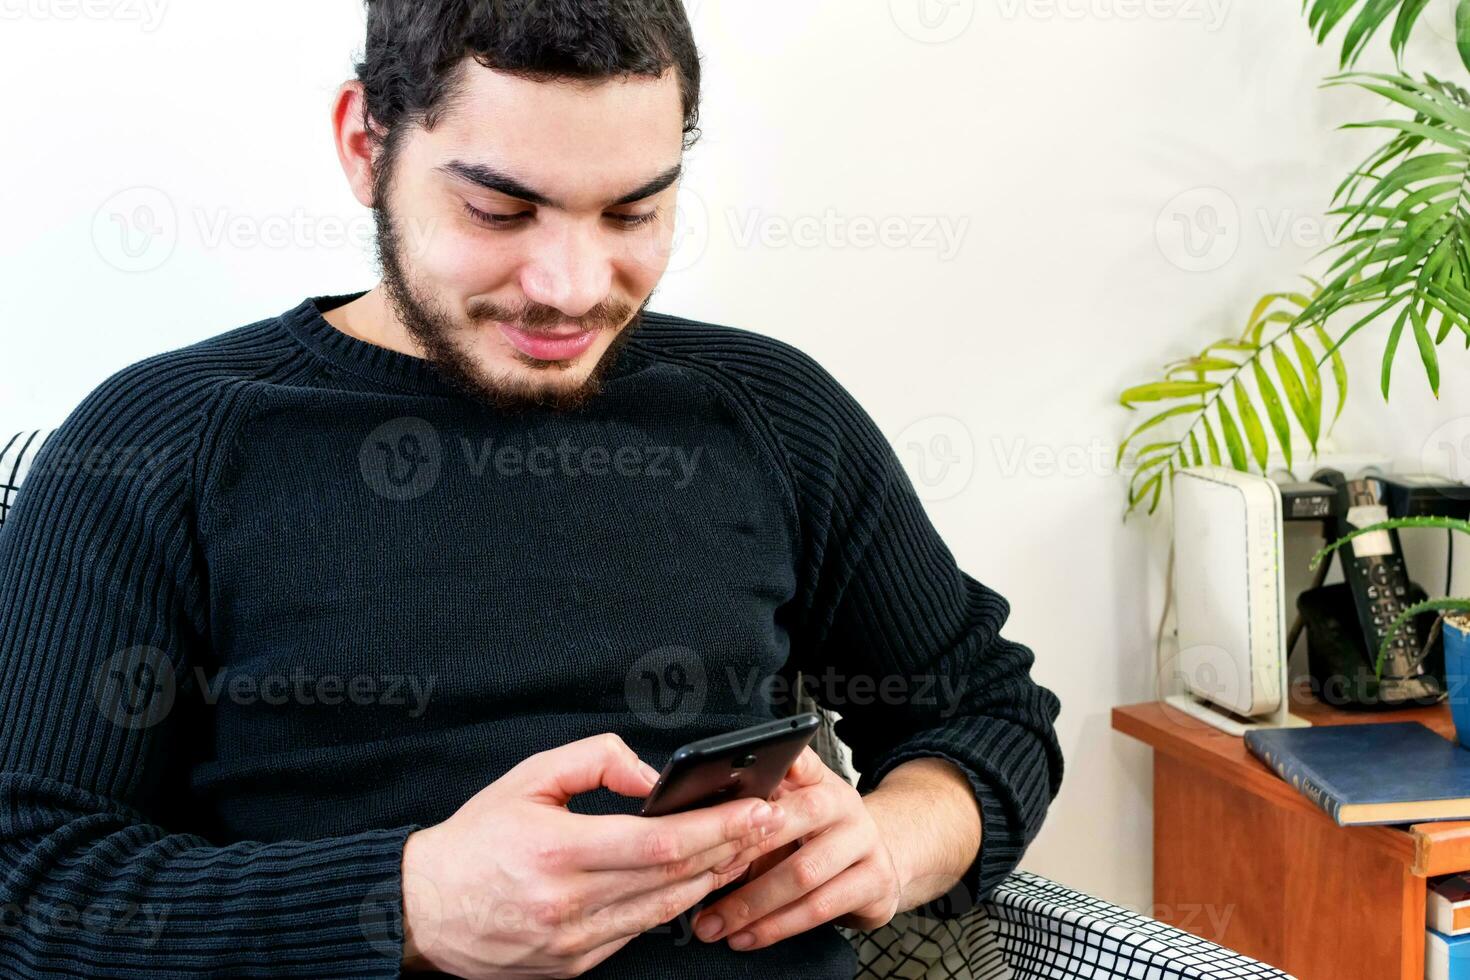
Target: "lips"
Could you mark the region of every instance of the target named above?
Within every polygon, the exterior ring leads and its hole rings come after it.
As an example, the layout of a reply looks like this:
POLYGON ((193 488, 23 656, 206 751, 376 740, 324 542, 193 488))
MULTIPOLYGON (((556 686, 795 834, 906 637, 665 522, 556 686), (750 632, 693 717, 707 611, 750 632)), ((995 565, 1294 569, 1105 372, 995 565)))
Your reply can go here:
POLYGON ((586 351, 596 339, 597 331, 574 328, 550 332, 530 332, 503 324, 497 325, 507 341, 521 353, 536 360, 555 362, 573 359, 586 351))

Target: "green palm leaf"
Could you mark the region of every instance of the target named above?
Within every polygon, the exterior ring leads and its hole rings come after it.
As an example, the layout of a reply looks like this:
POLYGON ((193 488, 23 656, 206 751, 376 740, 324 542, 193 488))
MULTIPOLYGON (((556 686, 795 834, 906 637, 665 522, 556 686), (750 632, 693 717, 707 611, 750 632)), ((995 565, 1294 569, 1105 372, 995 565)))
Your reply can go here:
MULTIPOLYGON (((1300 320, 1320 323, 1355 306, 1351 324, 1339 333, 1323 361, 1331 361, 1334 376, 1342 377, 1337 348, 1357 332, 1388 315, 1391 325, 1385 346, 1380 388, 1387 399, 1397 347, 1406 328, 1412 332, 1431 389, 1438 395, 1442 373, 1438 347, 1459 330, 1470 344, 1470 161, 1470 91, 1427 75, 1423 81, 1403 75, 1356 73, 1329 78, 1328 85, 1354 85, 1376 93, 1413 113, 1413 118, 1354 124, 1354 128, 1377 128, 1390 134, 1387 144, 1369 156, 1338 188, 1331 213, 1342 221, 1333 242, 1326 251, 1334 256, 1322 289, 1300 315, 1300 320), (1439 314, 1438 330, 1430 330, 1430 317, 1439 314)), ((1310 409, 1312 381, 1303 365, 1302 400, 1310 409)), ((1285 380, 1288 402, 1298 411, 1293 384, 1285 380)))
POLYGON ((1449 612, 1470 612, 1470 600, 1459 598, 1442 598, 1424 601, 1411 605, 1396 617, 1386 630, 1375 663, 1375 675, 1381 678, 1383 666, 1395 638, 1421 613, 1430 611, 1449 612))
MULTIPOLYGON (((1316 569, 1337 551, 1356 539, 1370 534, 1407 529, 1431 529, 1470 534, 1470 521, 1442 516, 1396 518, 1357 528, 1323 548, 1312 559, 1311 568, 1316 569)), ((1408 607, 1385 630, 1375 663, 1375 674, 1380 677, 1387 653, 1397 636, 1421 613, 1430 611, 1449 612, 1470 612, 1470 598, 1443 598, 1423 601, 1408 607)))
MULTIPOLYGON (((1390 46, 1396 61, 1401 62, 1405 48, 1418 21, 1428 5, 1428 0, 1304 0, 1303 9, 1307 13, 1309 26, 1320 45, 1341 23, 1346 23, 1339 59, 1342 67, 1349 67, 1356 62, 1372 39, 1392 15, 1394 19, 1390 35, 1390 46), (1359 7, 1355 16, 1347 16, 1359 7)), ((1460 0, 1456 10, 1457 47, 1466 66, 1470 69, 1470 45, 1465 41, 1470 30, 1470 2, 1460 0)))
POLYGON ((1279 450, 1290 468, 1293 459, 1292 442, 1299 432, 1316 451, 1323 413, 1324 379, 1312 341, 1318 343, 1333 366, 1330 376, 1336 391, 1338 413, 1346 396, 1346 368, 1335 353, 1336 343, 1321 322, 1302 320, 1302 313, 1320 299, 1322 284, 1309 280, 1311 291, 1269 293, 1254 305, 1239 336, 1216 340, 1195 356, 1165 365, 1162 378, 1128 388, 1119 399, 1129 409, 1155 403, 1158 409, 1128 432, 1118 448, 1116 463, 1123 466, 1133 448, 1128 494, 1128 511, 1145 506, 1152 512, 1177 469, 1209 463, 1245 471, 1254 467, 1266 472, 1273 449, 1279 450))

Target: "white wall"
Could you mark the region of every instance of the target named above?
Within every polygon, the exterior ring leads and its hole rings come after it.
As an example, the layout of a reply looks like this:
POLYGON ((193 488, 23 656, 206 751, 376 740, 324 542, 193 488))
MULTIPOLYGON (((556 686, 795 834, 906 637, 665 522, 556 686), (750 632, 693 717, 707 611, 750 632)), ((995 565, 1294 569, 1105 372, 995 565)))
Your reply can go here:
MULTIPOLYGON (((1028 867, 1139 909, 1150 905, 1150 755, 1109 729, 1110 707, 1153 697, 1152 630, 1159 608, 1166 537, 1160 524, 1120 521, 1122 484, 1107 463, 1127 420, 1114 398, 1123 385, 1239 326, 1258 293, 1291 285, 1323 239, 1329 192, 1371 142, 1332 127, 1377 111, 1374 99, 1316 85, 1336 65, 1312 44, 1296 3, 1228 0, 927 0, 928 28, 915 0, 700 0, 691 4, 708 71, 704 144, 691 156, 684 217, 691 230, 654 308, 774 333, 811 351, 857 394, 911 461, 934 517, 966 568, 1013 600, 1012 635, 1038 650, 1038 677, 1061 695, 1069 777, 1028 867), (1202 227, 1206 204, 1228 212, 1207 269, 1190 272, 1171 230, 1176 212, 1202 227), (895 218, 889 243, 865 247, 846 222, 895 218), (803 246, 780 238, 830 214, 844 223, 803 246), (951 255, 926 228, 959 230, 951 255)), ((327 104, 361 42, 362 9, 354 2, 88 0, 0 0, 0 91, 6 92, 6 153, 0 156, 0 430, 55 423, 97 382, 127 362, 286 310, 305 296, 369 287, 371 220, 349 195, 331 147, 327 104), (134 252, 123 251, 119 221, 129 226, 134 252)), ((1387 452, 1413 464, 1443 423, 1470 437, 1466 354, 1445 347, 1446 396, 1432 400, 1406 343, 1391 411, 1375 393, 1380 331, 1355 343, 1356 387, 1336 441, 1344 449, 1387 452)), ((1427 31, 1410 63, 1457 72, 1447 28, 1427 31)), ((1449 0, 1435 0, 1430 15, 1446 25, 1449 0)))

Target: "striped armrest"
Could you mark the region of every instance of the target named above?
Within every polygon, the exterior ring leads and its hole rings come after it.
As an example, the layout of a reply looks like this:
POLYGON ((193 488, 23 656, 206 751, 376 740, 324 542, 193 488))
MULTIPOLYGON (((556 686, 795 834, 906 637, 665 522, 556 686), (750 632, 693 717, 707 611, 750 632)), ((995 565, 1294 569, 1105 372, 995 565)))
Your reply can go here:
POLYGON ((9 436, 0 436, 0 527, 3 525, 23 479, 45 440, 49 435, 49 431, 28 431, 9 436))

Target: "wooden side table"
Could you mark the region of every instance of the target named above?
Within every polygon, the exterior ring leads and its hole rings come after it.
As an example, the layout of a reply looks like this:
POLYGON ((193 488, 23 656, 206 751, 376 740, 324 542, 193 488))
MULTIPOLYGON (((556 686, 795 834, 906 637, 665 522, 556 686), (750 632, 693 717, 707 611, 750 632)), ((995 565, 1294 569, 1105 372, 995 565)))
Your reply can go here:
MULTIPOLYGON (((1340 827, 1248 752, 1241 737, 1227 735, 1159 701, 1114 708, 1111 727, 1154 748, 1154 917, 1275 966, 1303 980, 1418 980, 1422 979, 1427 877, 1470 870, 1470 822, 1438 822, 1399 827, 1340 827)), ((1455 735, 1447 706, 1376 714, 1344 713, 1296 696, 1292 709, 1317 725, 1419 721, 1449 739, 1455 735)))

